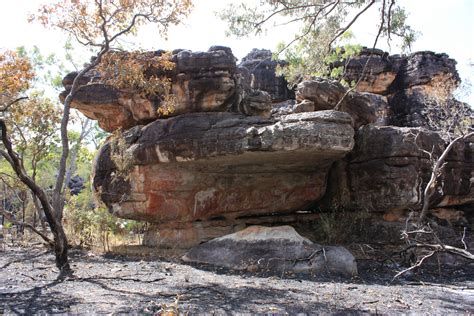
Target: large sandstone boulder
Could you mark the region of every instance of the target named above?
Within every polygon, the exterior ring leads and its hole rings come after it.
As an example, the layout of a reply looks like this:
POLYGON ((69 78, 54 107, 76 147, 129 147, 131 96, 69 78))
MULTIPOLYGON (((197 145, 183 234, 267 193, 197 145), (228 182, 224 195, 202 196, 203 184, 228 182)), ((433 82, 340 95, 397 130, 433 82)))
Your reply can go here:
MULTIPOLYGON (((167 74, 172 82, 171 92, 174 96, 174 111, 165 116, 174 116, 191 112, 218 112, 235 111, 249 115, 269 116, 271 107, 271 97, 264 92, 253 89, 245 80, 250 80, 248 76, 244 78, 244 74, 236 67, 236 59, 229 47, 215 46, 210 48, 208 52, 193 52, 186 50, 175 50, 171 60, 175 63, 175 69, 167 74)), ((163 101, 159 98, 144 95, 139 91, 122 89, 118 90, 108 85, 101 83, 100 74, 96 71, 89 71, 82 80, 82 84, 86 84, 78 92, 71 105, 88 117, 98 121, 101 128, 110 132, 120 128, 127 129, 137 125, 146 124, 164 116, 158 110, 163 101)), ((77 74, 73 72, 64 78, 63 83, 65 90, 61 95, 63 99, 71 87, 72 82, 77 74)), ((152 69, 147 71, 156 71, 152 69)))
MULTIPOLYGON (((439 133, 416 128, 383 127, 367 126, 362 128, 357 132, 355 149, 345 161, 338 164, 334 167, 330 181, 331 193, 330 198, 347 209, 386 212, 397 210, 420 209, 423 197, 423 191, 430 177, 433 163, 428 153, 433 152, 433 157, 438 157, 447 144, 439 133)), ((432 207, 449 207, 474 204, 474 138, 457 144, 448 157, 434 197, 432 207)))
POLYGON ((299 83, 296 89, 296 101, 300 103, 295 104, 295 111, 305 112, 308 111, 315 111, 335 109, 348 113, 352 117, 354 126, 357 130, 360 126, 375 122, 377 118, 375 114, 375 110, 371 105, 371 99, 360 93, 350 91, 338 82, 322 78, 316 78, 312 80, 307 80, 299 83))
POLYGON ((250 226, 244 230, 217 238, 197 246, 188 251, 182 258, 185 262, 201 264, 208 264, 235 270, 241 270, 253 272, 260 271, 275 273, 296 273, 314 276, 333 275, 349 278, 357 275, 357 265, 354 257, 349 251, 342 247, 336 247, 320 246, 301 236, 290 226, 269 227, 259 226, 250 226))
POLYGON ((332 162, 345 156, 354 147, 353 132, 349 115, 341 112, 325 111, 283 116, 277 121, 239 115, 231 113, 196 113, 156 121, 144 127, 136 127, 127 132, 118 140, 111 140, 100 150, 95 165, 94 188, 113 213, 121 217, 146 220, 151 222, 203 220, 216 216, 227 216, 234 217, 240 215, 295 210, 306 207, 324 194, 326 174, 332 162))
POLYGON ((338 67, 343 66, 345 70, 343 77, 347 82, 359 82, 356 88, 357 91, 362 92, 366 92, 383 95, 389 94, 391 87, 397 76, 404 58, 398 55, 389 56, 389 54, 381 50, 364 48, 357 57, 355 56, 346 61, 333 65, 338 67), (364 67, 366 72, 363 74, 364 67))
POLYGON ((138 126, 124 133, 120 138, 110 140, 99 150, 94 169, 94 189, 113 214, 125 218, 144 220, 155 223, 203 221, 218 217, 222 217, 230 220, 240 216, 294 211, 307 208, 325 194, 327 172, 333 162, 345 156, 354 146, 354 133, 350 118, 346 113, 333 111, 321 111, 283 116, 276 120, 248 117, 233 113, 193 113, 153 122, 144 127, 138 126))

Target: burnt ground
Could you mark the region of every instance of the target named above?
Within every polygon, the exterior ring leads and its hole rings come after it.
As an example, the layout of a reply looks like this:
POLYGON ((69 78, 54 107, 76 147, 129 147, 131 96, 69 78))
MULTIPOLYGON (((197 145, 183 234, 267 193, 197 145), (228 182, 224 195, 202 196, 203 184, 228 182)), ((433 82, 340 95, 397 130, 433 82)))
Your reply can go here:
POLYGON ((275 276, 251 273, 243 273, 182 264, 179 259, 139 258, 132 256, 95 255, 84 250, 72 250, 70 259, 75 277, 57 280, 58 272, 54 267, 54 255, 39 246, 25 248, 11 247, 0 252, 0 314, 55 314, 59 313, 88 314, 117 314, 121 313, 154 314, 164 311, 178 309, 182 313, 228 314, 245 313, 285 314, 342 313, 379 313, 383 314, 402 313, 426 313, 445 314, 474 313, 474 270, 472 265, 450 270, 442 269, 436 273, 412 273, 389 284, 397 269, 367 260, 359 262, 360 277, 352 280, 304 279, 297 276, 275 276))

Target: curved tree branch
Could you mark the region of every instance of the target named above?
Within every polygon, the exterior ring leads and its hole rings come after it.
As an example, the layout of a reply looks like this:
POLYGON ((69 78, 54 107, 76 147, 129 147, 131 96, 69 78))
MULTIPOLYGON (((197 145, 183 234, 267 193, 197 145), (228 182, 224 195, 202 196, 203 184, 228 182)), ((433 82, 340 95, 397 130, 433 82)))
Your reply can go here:
POLYGON ((452 140, 435 163, 432 170, 431 177, 429 181, 424 190, 423 203, 422 210, 419 217, 418 222, 419 225, 423 223, 425 220, 431 203, 431 199, 435 191, 436 183, 439 175, 438 175, 443 166, 448 155, 456 143, 460 141, 468 138, 474 136, 474 131, 465 135, 460 136, 452 140))
POLYGON ((13 105, 23 100, 28 99, 28 97, 26 96, 22 97, 20 97, 8 103, 4 106, 2 107, 0 107, 0 112, 5 112, 13 105))
POLYGON ((12 144, 8 135, 8 130, 4 120, 0 119, 1 140, 6 150, 7 156, 11 159, 7 159, 20 180, 38 197, 54 237, 54 247, 56 255, 56 264, 61 271, 68 271, 70 270, 67 258, 67 239, 60 221, 55 216, 53 208, 48 199, 47 195, 43 189, 34 182, 32 178, 28 176, 21 163, 17 155, 13 149, 12 144))

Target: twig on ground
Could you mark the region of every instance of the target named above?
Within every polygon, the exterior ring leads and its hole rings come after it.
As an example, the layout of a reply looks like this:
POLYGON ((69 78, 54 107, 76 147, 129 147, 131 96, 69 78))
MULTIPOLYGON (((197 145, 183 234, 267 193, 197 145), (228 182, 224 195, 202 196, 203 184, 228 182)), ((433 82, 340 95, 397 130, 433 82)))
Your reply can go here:
POLYGON ((420 266, 424 261, 432 256, 437 252, 435 251, 433 251, 426 255, 420 259, 417 263, 411 266, 410 267, 399 272, 393 277, 390 283, 391 284, 396 279, 400 276, 407 272, 412 270, 420 266))

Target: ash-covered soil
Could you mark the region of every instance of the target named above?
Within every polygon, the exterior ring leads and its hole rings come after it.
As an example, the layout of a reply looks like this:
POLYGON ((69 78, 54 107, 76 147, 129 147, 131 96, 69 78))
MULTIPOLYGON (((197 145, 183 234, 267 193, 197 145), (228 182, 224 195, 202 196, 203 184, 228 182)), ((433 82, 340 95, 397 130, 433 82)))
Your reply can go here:
POLYGON ((379 313, 383 314, 404 313, 426 313, 445 314, 474 313, 474 274, 472 264, 461 269, 441 270, 434 274, 412 273, 389 284, 396 270, 366 261, 359 263, 360 277, 349 281, 316 278, 304 279, 294 276, 273 276, 261 274, 236 272, 181 264, 178 259, 142 259, 120 256, 100 256, 81 250, 71 250, 71 263, 75 276, 61 280, 57 280, 58 272, 54 267, 54 256, 42 247, 10 247, 4 251, 0 251, 0 314, 54 314, 61 313, 84 314, 117 314, 121 313, 150 314, 159 314, 165 310, 193 314, 227 314, 250 313, 286 314, 349 313, 379 313))

